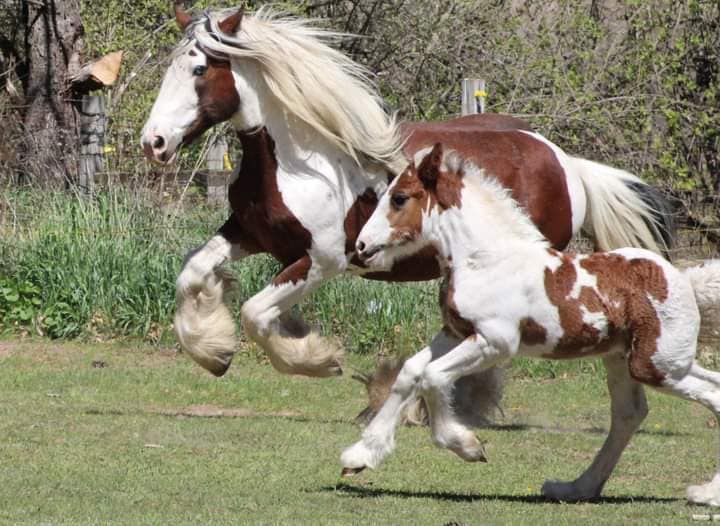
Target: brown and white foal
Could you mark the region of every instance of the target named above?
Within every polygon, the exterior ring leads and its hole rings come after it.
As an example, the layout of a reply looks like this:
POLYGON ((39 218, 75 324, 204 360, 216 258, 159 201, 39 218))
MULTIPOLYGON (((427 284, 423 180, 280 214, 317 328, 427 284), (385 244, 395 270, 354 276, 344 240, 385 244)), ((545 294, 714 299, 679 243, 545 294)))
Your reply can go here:
MULTIPOLYGON (((621 454, 647 413, 644 386, 701 403, 720 417, 720 374, 702 368, 695 360, 700 307, 720 304, 720 261, 681 272, 653 252, 632 247, 584 256, 554 251, 533 224, 499 184, 474 165, 453 152, 444 153, 440 144, 418 153, 414 162, 393 182, 358 237, 357 253, 370 267, 383 268, 391 265, 396 255, 429 243, 437 249, 446 278, 445 295, 442 302, 445 326, 431 344, 406 362, 385 405, 365 430, 361 440, 342 453, 343 474, 350 475, 368 467, 375 468, 393 448, 395 426, 402 408, 419 393, 426 399, 435 441, 469 461, 485 460, 484 451, 475 434, 455 417, 450 401, 453 383, 460 377, 475 373, 518 355, 555 359, 599 355, 606 365, 611 402, 611 425, 608 437, 589 469, 572 482, 547 481, 541 490, 548 498, 571 501, 597 498, 621 454)), ((687 488, 689 501, 720 506, 720 471, 709 484, 687 488)))

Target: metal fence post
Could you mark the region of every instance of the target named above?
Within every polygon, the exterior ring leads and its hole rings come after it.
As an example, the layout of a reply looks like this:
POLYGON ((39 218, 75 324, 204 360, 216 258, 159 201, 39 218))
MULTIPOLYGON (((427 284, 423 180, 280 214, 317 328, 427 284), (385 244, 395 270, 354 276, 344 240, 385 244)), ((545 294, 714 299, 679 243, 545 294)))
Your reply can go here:
POLYGON ((475 79, 465 78, 462 82, 462 91, 461 114, 463 116, 485 112, 485 101, 487 96, 486 89, 486 84, 484 79, 475 79))

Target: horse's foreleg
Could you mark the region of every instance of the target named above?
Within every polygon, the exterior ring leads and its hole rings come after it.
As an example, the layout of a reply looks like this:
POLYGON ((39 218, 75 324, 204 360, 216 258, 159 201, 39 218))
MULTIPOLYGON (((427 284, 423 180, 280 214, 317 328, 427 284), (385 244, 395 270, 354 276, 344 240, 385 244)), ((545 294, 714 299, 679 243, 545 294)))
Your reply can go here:
POLYGON ((589 468, 578 478, 572 482, 547 481, 543 484, 542 491, 543 495, 550 499, 569 502, 595 499, 599 497, 606 482, 625 448, 647 414, 648 410, 643 386, 630 377, 627 359, 620 353, 607 356, 604 361, 607 372, 607 382, 611 400, 611 424, 608 437, 589 468))
POLYGON ((247 335, 265 350, 274 368, 285 374, 297 374, 315 377, 328 377, 342 374, 341 364, 342 350, 336 343, 322 337, 308 327, 303 320, 290 314, 290 309, 317 288, 321 283, 337 274, 315 268, 310 257, 306 256, 287 267, 275 277, 272 283, 248 300, 241 309, 242 322, 247 335))
POLYGON ((230 242, 230 237, 222 230, 203 245, 187 254, 181 271, 176 282, 176 298, 177 306, 174 322, 174 328, 183 349, 200 365, 217 376, 224 374, 230 365, 236 346, 235 326, 232 316, 223 301, 223 295, 230 281, 220 267, 227 262, 249 255, 239 244, 230 242))
POLYGON ((414 401, 424 370, 430 361, 444 354, 456 345, 458 341, 444 331, 438 334, 428 346, 406 361, 393 384, 389 396, 363 432, 361 440, 344 450, 341 456, 342 472, 343 476, 352 475, 368 467, 375 469, 394 448, 394 436, 403 412, 410 402, 414 401))
POLYGON ((421 387, 421 393, 427 404, 434 441, 437 445, 451 450, 467 461, 487 461, 484 449, 474 432, 458 419, 453 406, 453 387, 457 379, 485 370, 507 358, 507 353, 489 344, 481 335, 477 334, 467 338, 444 356, 430 363, 424 372, 421 387))

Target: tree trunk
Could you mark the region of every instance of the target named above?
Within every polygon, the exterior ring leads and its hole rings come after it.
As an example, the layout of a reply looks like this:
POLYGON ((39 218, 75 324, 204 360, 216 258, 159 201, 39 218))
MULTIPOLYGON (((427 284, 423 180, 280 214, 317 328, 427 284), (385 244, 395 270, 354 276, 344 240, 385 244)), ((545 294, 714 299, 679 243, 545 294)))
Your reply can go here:
POLYGON ((25 137, 21 155, 22 178, 32 180, 74 181, 77 173, 78 118, 68 79, 79 70, 83 28, 80 17, 79 0, 27 0, 20 3, 21 17, 25 30, 25 74, 22 80, 25 97, 24 131, 25 137))

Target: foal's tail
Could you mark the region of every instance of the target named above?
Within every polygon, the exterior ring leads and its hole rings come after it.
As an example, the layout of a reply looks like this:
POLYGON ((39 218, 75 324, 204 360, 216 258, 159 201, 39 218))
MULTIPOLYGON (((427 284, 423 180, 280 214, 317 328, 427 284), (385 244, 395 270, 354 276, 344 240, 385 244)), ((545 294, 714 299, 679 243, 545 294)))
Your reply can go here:
POLYGON ((696 301, 702 317, 704 321, 709 318, 708 314, 712 312, 718 313, 720 310, 720 261, 719 259, 705 261, 700 265, 688 268, 682 271, 689 279, 695 293, 696 301))
POLYGON ((588 211, 583 227, 586 232, 594 238, 597 250, 606 250, 625 247, 641 247, 666 256, 674 241, 675 233, 675 225, 673 219, 673 207, 660 191, 648 185, 639 178, 628 172, 581 158, 571 157, 570 161, 583 184, 587 198, 588 211))

